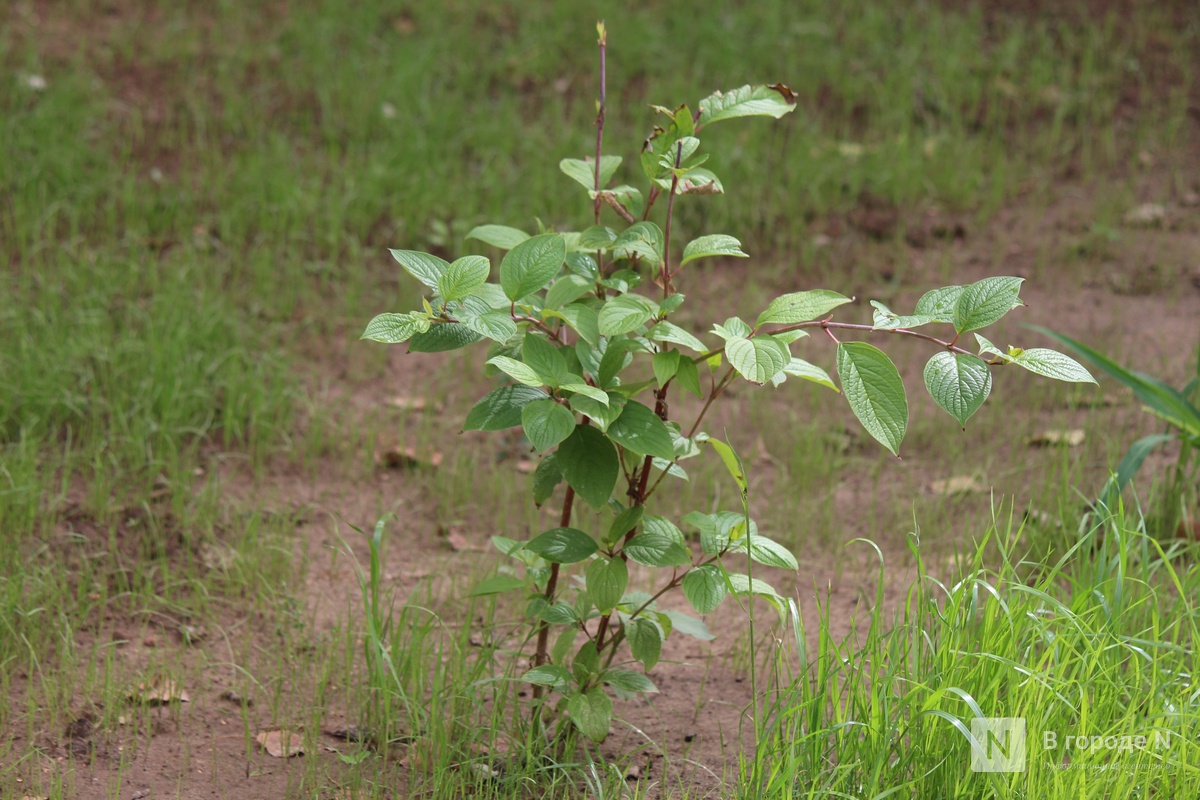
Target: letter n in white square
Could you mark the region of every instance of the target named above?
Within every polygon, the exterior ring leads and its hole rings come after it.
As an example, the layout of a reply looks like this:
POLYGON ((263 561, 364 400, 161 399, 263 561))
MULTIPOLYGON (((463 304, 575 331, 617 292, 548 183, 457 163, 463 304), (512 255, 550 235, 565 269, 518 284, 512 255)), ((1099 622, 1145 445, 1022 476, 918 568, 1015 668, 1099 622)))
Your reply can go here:
POLYGON ((1022 718, 973 718, 971 725, 971 732, 977 744, 972 748, 971 769, 976 772, 1024 772, 1026 764, 1026 720, 1022 718))

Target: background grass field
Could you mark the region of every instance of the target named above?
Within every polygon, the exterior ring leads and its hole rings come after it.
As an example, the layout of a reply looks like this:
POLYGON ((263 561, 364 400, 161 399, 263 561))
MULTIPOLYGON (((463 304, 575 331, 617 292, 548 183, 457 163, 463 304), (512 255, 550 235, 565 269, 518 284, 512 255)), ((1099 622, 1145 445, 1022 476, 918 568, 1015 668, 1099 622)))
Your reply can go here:
MULTIPOLYGON (((462 414, 486 389, 473 352, 422 362, 355 340, 372 314, 411 307, 420 290, 386 255, 387 246, 454 255, 485 249, 462 238, 476 224, 576 227, 588 208, 556 164, 592 151, 596 88, 593 22, 604 17, 610 30, 608 140, 632 182, 636 153, 654 121, 648 104, 673 105, 748 82, 786 82, 800 97, 795 115, 711 132, 725 195, 680 208, 680 227, 738 235, 753 261, 696 269, 688 303, 700 320, 756 310, 781 291, 820 286, 899 304, 973 269, 1002 274, 1016 261, 1036 298, 1022 320, 1058 326, 1039 310, 1096 281, 1112 301, 1091 312, 1069 311, 1096 345, 1178 384, 1196 369, 1195 215, 1199 16, 1187 3, 899 4, 818 0, 721 4, 698 13, 694 3, 285 3, 19 2, 0 11, 0 732, 0 795, 126 797, 160 739, 194 747, 198 729, 227 724, 253 790, 219 781, 215 757, 198 779, 178 754, 173 793, 271 791, 297 797, 382 797, 412 789, 440 795, 705 794, 684 758, 654 781, 624 781, 628 753, 579 753, 571 764, 514 763, 501 778, 465 767, 498 759, 497 737, 519 716, 505 686, 517 610, 484 608, 460 598, 494 562, 468 553, 460 579, 424 584, 393 621, 394 652, 406 654, 391 685, 365 669, 360 642, 367 624, 345 556, 366 560, 365 541, 332 514, 368 528, 383 512, 400 510, 388 568, 407 598, 408 551, 436 566, 447 557, 435 531, 463 529, 482 545, 489 520, 533 527, 517 441, 481 450, 456 438, 462 414), (344 745, 341 760, 319 749, 333 717, 362 721, 411 730, 405 753, 344 745), (310 753, 298 766, 265 763, 253 735, 269 724, 303 726, 310 753), (140 683, 167 674, 191 688, 192 704, 153 711, 127 699, 140 683), (399 443, 445 454, 443 464, 390 477, 376 465, 378 450, 399 443), (1153 234, 1123 229, 1122 214, 1146 198, 1172 207, 1172 226, 1153 234), (397 410, 384 402, 400 394, 445 407, 444 415, 397 410), (315 576, 329 574, 333 610, 316 611, 315 576), (1149 260, 1157 266, 1146 291, 1124 292, 1149 260)), ((725 775, 727 794, 882 797, 889 787, 920 796, 1039 797, 1200 796, 1193 672, 1198 578, 1191 545, 1148 538, 1135 506, 1113 520, 1081 520, 1081 504, 1133 437, 1154 425, 1123 399, 1102 409, 1076 389, 1010 381, 978 422, 1003 436, 955 436, 929 406, 915 410, 904 467, 841 429, 849 417, 831 395, 746 393, 734 441, 760 462, 761 523, 830 571, 874 575, 841 546, 861 533, 904 560, 914 517, 946 597, 907 567, 886 573, 890 593, 847 644, 813 606, 810 577, 797 581, 809 629, 785 647, 742 641, 714 668, 717 682, 758 666, 773 678, 755 721, 704 767, 725 775), (1184 733, 1152 785, 1137 765, 1113 777, 1066 769, 972 783, 961 736, 950 758, 934 745, 959 734, 930 708, 969 717, 970 702, 1015 694, 1034 671, 1055 725, 1118 733, 1141 724, 1184 733), (1027 451, 1022 440, 1039 429, 1080 426, 1089 434, 1079 450, 1027 451), (930 497, 929 479, 965 474, 986 478, 1000 496, 930 497), (825 653, 807 673, 793 650, 808 641, 825 653), (957 550, 964 581, 957 590, 939 565, 957 550), (1012 522, 992 520, 993 504, 1013 512, 1012 522)), ((696 468, 679 510, 711 502, 719 465, 696 468)), ((636 753, 670 749, 652 737, 636 753)), ((1138 497, 1154 495, 1150 471, 1138 497)))

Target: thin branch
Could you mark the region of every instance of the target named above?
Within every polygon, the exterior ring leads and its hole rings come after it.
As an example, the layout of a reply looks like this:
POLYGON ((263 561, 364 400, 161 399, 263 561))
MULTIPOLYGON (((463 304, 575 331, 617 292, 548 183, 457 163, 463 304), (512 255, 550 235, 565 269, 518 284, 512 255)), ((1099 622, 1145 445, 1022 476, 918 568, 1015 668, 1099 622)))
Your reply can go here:
POLYGON ((594 216, 595 224, 599 225, 602 201, 601 196, 601 162, 603 135, 606 112, 606 31, 603 21, 596 24, 599 36, 598 40, 600 59, 600 92, 597 117, 595 122, 596 130, 596 141, 594 171, 594 187, 597 194, 594 204, 594 216))
MULTIPOLYGON (((977 355, 956 345, 957 337, 952 341, 946 341, 931 335, 904 328, 882 329, 869 325, 840 322, 824 319, 803 322, 789 325, 766 332, 770 334, 779 334, 807 328, 819 327, 827 331, 831 329, 843 329, 909 336, 933 343, 950 352, 965 355, 977 355)), ((724 352, 724 346, 699 355, 691 359, 697 364, 713 356, 724 352)), ((1001 365, 1003 361, 996 359, 985 361, 988 365, 1001 365)))
POLYGON ((673 210, 679 178, 678 171, 681 161, 682 141, 677 146, 674 163, 675 170, 672 179, 665 221, 663 254, 660 275, 660 279, 664 299, 671 294, 671 272, 669 268, 671 234, 673 215, 673 210))

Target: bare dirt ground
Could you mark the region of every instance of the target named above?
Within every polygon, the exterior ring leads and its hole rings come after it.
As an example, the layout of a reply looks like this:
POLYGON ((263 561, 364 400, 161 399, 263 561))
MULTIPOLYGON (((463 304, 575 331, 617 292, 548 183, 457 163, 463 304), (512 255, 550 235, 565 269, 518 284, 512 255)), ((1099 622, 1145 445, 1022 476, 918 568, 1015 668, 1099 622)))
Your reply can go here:
MULTIPOLYGON (((1026 318, 1132 353, 1173 382, 1185 376, 1200 333, 1200 216, 1195 183, 1175 190, 1152 168, 1139 178, 1138 199, 1163 205, 1165 218, 1147 227, 1130 226, 1100 253, 1091 253, 1084 281, 1056 271, 1054 263, 1095 242, 1089 231, 1096 189, 1064 185, 1051 206, 1033 211, 1016 202, 985 226, 946 238, 919 236, 928 214, 907 221, 916 231, 902 248, 872 241, 834 220, 828 226, 847 231, 828 242, 831 269, 841 260, 879 264, 880 285, 899 267, 908 286, 925 286, 948 274, 958 283, 998 272, 1034 277, 1023 294, 1031 308, 1026 318)), ((303 725, 303 719, 280 720, 272 714, 274 687, 247 682, 241 672, 288 657, 279 635, 257 611, 231 611, 222 615, 222 629, 192 643, 159 619, 98 619, 95 634, 116 640, 110 655, 128 675, 152 670, 155 664, 178 663, 197 681, 186 686, 190 702, 148 711, 137 735, 104 728, 73 698, 80 715, 64 730, 36 730, 36 742, 73 774, 74 797, 282 797, 319 788, 328 797, 352 797, 337 788, 306 786, 306 758, 327 761, 326 774, 336 774, 338 739, 322 735, 322 749, 293 759, 273 759, 252 742, 255 732, 281 724, 303 725)), ((453 579, 492 559, 485 546, 497 523, 487 518, 464 519, 451 540, 439 535, 433 499, 407 471, 381 468, 365 483, 342 478, 335 463, 311 472, 280 466, 255 482, 235 468, 218 469, 229 508, 272 507, 296 519, 294 555, 308 558, 306 584, 297 592, 307 604, 297 614, 311 624, 313 648, 361 602, 351 562, 331 555, 349 532, 338 517, 368 529, 382 511, 402 508, 404 521, 391 532, 384 572, 402 597, 420 588, 444 597, 453 579)), ((663 777, 663 756, 675 760, 674 777, 717 793, 751 695, 745 676, 744 617, 726 607, 707 621, 718 637, 711 645, 674 637, 652 675, 662 692, 651 700, 616 704, 622 722, 603 750, 611 755, 638 750, 633 760, 645 780, 663 777)), ((936 453, 919 448, 884 469, 880 490, 849 473, 832 499, 846 524, 833 541, 871 534, 883 547, 891 569, 884 596, 889 615, 903 602, 904 570, 912 568, 902 535, 860 530, 863 503, 895 503, 939 477, 936 453)), ((774 575, 776 586, 798 598, 807 619, 815 619, 818 598, 828 603, 835 636, 851 633, 857 612, 874 604, 877 564, 867 550, 844 553, 813 547, 799 576, 774 575)), ((375 409, 406 388, 424 383, 438 368, 435 360, 408 358, 396 350, 385 378, 347 390, 330 389, 345 408, 375 409)), ((344 695, 336 693, 317 702, 323 732, 350 726, 344 695)), ((1092 413, 1110 413, 1116 432, 1145 430, 1145 420, 1129 404, 1092 413)), ((713 289, 737 285, 737 267, 731 265, 712 272, 713 289)), ((1020 470, 996 482, 998 493, 1022 494, 1020 470)), ((1029 458, 1021 443, 999 443, 1002 462, 1029 458)), ((349 537, 349 546, 361 564, 369 558, 365 542, 349 537)), ((473 398, 432 398, 462 412, 473 398)), ((953 549, 954 531, 933 531, 926 534, 953 549)), ((490 469, 514 469, 514 462, 478 457, 490 469)), ((771 459, 764 456, 757 475, 770 486, 771 459)), ((483 438, 446 446, 496 447, 483 438)), ((1102 478, 1105 463, 1087 464, 1087 474, 1102 478)), ((404 761, 395 768, 399 786, 405 783, 404 761)), ((917 294, 902 289, 898 308, 917 294)))

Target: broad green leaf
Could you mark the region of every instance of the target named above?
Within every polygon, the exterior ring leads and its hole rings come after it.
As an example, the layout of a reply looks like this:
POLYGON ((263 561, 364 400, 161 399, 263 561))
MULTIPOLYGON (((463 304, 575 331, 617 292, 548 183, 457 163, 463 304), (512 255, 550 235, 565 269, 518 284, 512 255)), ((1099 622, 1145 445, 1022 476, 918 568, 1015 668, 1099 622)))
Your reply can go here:
POLYGON ((589 254, 581 252, 567 252, 566 261, 569 270, 575 274, 593 281, 599 279, 599 268, 594 258, 589 254))
POLYGON ((692 194, 708 195, 724 193, 723 185, 717 176, 711 171, 705 168, 698 167, 690 170, 677 181, 673 181, 671 174, 655 179, 655 183, 665 190, 670 190, 673 183, 675 183, 675 195, 692 194))
POLYGON ((829 290, 811 290, 787 294, 775 299, 757 319, 756 325, 773 324, 791 324, 819 319, 841 305, 851 302, 850 298, 829 290))
POLYGON ((710 438, 706 442, 715 449, 728 471, 744 496, 748 489, 748 485, 744 465, 740 457, 730 445, 718 439, 710 438))
POLYGON ((457 323, 442 323, 433 325, 425 332, 414 335, 409 341, 408 352, 416 352, 431 353, 448 351, 461 348, 479 341, 481 337, 467 326, 457 323))
POLYGON ((781 84, 751 86, 747 85, 725 92, 718 91, 700 101, 698 105, 700 114, 696 124, 698 128, 719 121, 732 118, 748 116, 769 116, 777 119, 795 109, 796 95, 791 89, 781 84))
POLYGON ((674 449, 669 430, 660 418, 647 406, 632 400, 627 402, 620 416, 608 426, 607 437, 629 451, 642 455, 656 456, 668 460, 674 459, 674 449))
POLYGON ((896 314, 880 302, 874 300, 870 303, 874 309, 873 316, 873 325, 877 330, 909 329, 937 321, 937 317, 933 315, 912 315, 906 316, 896 314))
POLYGON ((644 530, 626 543, 623 552, 634 562, 652 567, 682 566, 691 563, 691 555, 681 536, 677 537, 659 530, 644 530))
POLYGON ((603 682, 623 691, 634 693, 658 693, 657 689, 653 682, 642 673, 623 669, 610 669, 602 675, 603 682))
POLYGON ((706 564, 689 571, 684 577, 681 585, 683 593, 696 611, 702 615, 710 613, 718 607, 726 595, 726 583, 721 568, 715 564, 706 564))
POLYGON ((612 713, 612 702, 601 687, 594 687, 582 694, 576 693, 569 697, 567 707, 568 715, 575 726, 589 739, 597 743, 602 743, 608 735, 612 713))
POLYGON ((448 266, 438 279, 438 292, 444 301, 453 301, 470 295, 486 283, 490 273, 490 262, 483 256, 473 255, 459 258, 448 266))
POLYGON ((753 594, 768 598, 780 598, 778 592, 769 584, 762 580, 737 573, 727 573, 728 582, 735 594, 743 596, 753 594))
POLYGON ((686 359, 681 359, 676 376, 676 383, 689 392, 698 397, 703 397, 703 392, 699 380, 699 371, 694 361, 686 359))
POLYGON ((631 258, 636 255, 644 260, 650 266, 655 267, 661 262, 664 239, 661 229, 652 222, 638 222, 621 232, 613 244, 612 249, 620 258, 631 258))
POLYGON ((561 308, 560 312, 569 326, 577 332, 582 340, 594 347, 598 346, 600 338, 598 315, 594 309, 586 305, 576 303, 572 303, 561 308))
POLYGON ((837 350, 837 370, 841 380, 843 393, 855 415, 870 434, 896 456, 907 429, 908 406, 903 383, 893 362, 878 348, 862 342, 839 343, 837 350))
POLYGON ((793 357, 784 370, 786 374, 816 383, 829 388, 835 391, 839 391, 826 371, 819 367, 801 359, 793 357))
POLYGON ((954 306, 953 323, 958 333, 981 329, 996 322, 1014 308, 1020 305, 1019 292, 1024 279, 1015 277, 990 277, 964 287, 954 306))
POLYGON ((621 468, 615 447, 602 433, 590 426, 580 426, 559 446, 557 454, 560 467, 566 480, 574 489, 579 496, 596 509, 606 505, 615 487, 621 468))
POLYGON ((606 250, 610 248, 617 238, 617 233, 605 225, 594 225, 581 232, 576 245, 580 250, 606 250))
POLYGON ((559 309, 594 290, 594 282, 575 274, 565 274, 553 282, 545 297, 544 308, 549 309, 559 309))
POLYGON ((487 394, 469 411, 463 426, 463 431, 470 430, 497 431, 522 425, 522 410, 527 403, 548 397, 541 389, 521 385, 501 387, 487 394))
POLYGON ((680 264, 682 266, 695 259, 714 256, 735 257, 749 257, 741 249, 739 240, 731 236, 719 234, 700 237, 688 243, 684 250, 680 264))
POLYGON ((663 638, 661 630, 656 623, 646 618, 638 617, 624 623, 625 632, 633 657, 642 663, 646 670, 651 670, 658 662, 660 658, 663 638))
POLYGON ((1084 383, 1096 383, 1094 378, 1087 369, 1070 357, 1056 351, 1044 348, 1031 348, 1022 351, 1020 355, 1010 359, 1012 362, 1030 371, 1043 376, 1062 381, 1084 383))
POLYGON ((799 329, 795 330, 788 330, 772 333, 771 337, 787 345, 788 345, 800 339, 808 337, 809 334, 804 330, 799 329))
POLYGON ((566 527, 561 527, 546 531, 527 543, 525 549, 537 554, 548 561, 563 564, 577 563, 584 560, 597 551, 597 543, 589 535, 577 529, 566 527))
POLYGON ((615 378, 632 360, 632 354, 629 352, 633 342, 628 339, 616 339, 607 341, 607 347, 598 366, 597 380, 600 385, 606 388, 613 388, 615 378))
POLYGON ((557 461, 557 454, 549 454, 542 458, 531 477, 531 490, 535 505, 540 508, 550 497, 555 489, 562 481, 562 473, 557 461))
POLYGON ((655 310, 647 300, 638 295, 626 294, 610 298, 599 311, 598 320, 600 334, 607 336, 617 336, 632 332, 638 329, 654 316, 655 310))
POLYGON ((564 391, 571 392, 591 399, 599 404, 604 405, 609 403, 609 395, 603 390, 586 384, 580 376, 574 375, 568 375, 567 380, 559 388, 564 391))
POLYGON ((715 637, 709 630, 704 622, 681 612, 668 609, 656 613, 669 619, 674 630, 702 641, 712 641, 715 637))
POLYGON ((578 627, 567 627, 560 633, 551 649, 550 654, 551 660, 555 663, 563 663, 567 655, 571 650, 577 637, 580 632, 578 627))
POLYGON ((488 360, 487 364, 494 366, 511 378, 516 381, 530 387, 542 387, 546 382, 538 372, 528 365, 507 356, 497 356, 488 360))
POLYGON ((545 287, 558 273, 566 257, 566 243, 560 234, 543 234, 529 239, 519 244, 506 254, 500 266, 500 283, 507 297, 513 302, 545 287))
POLYGON ((979 354, 981 358, 986 355, 993 355, 998 357, 1003 361, 1010 361, 1009 356, 1001 351, 991 342, 977 332, 973 334, 979 344, 980 350, 979 354))
POLYGON ((392 313, 386 313, 378 315, 369 322, 361 337, 363 339, 392 344, 403 342, 418 334, 428 331, 431 324, 427 317, 418 312, 411 312, 406 314, 392 313))
POLYGON ((672 349, 654 354, 652 361, 654 374, 660 388, 673 379, 678 370, 680 362, 680 352, 672 349))
POLYGON ((700 145, 700 140, 693 136, 683 136, 673 143, 669 149, 665 150, 659 158, 659 164, 666 169, 674 169, 677 163, 681 168, 687 164, 700 145))
POLYGON ((611 524, 607 535, 604 539, 605 543, 614 543, 635 529, 640 523, 644 515, 644 506, 635 505, 627 507, 618 514, 611 524))
POLYGON ((934 322, 953 323, 955 307, 965 287, 954 285, 931 290, 925 294, 917 301, 914 312, 915 315, 932 317, 934 322))
POLYGON ((542 378, 542 382, 553 387, 557 387, 569 377, 565 358, 558 348, 545 338, 529 333, 524 338, 522 346, 522 359, 526 366, 530 367, 542 378))
POLYGON ((647 334, 647 338, 657 341, 664 341, 681 345, 700 353, 707 352, 708 349, 701 340, 689 332, 670 322, 662 321, 653 326, 647 334))
POLYGON ((467 234, 466 239, 475 239, 489 245, 505 250, 510 250, 530 238, 529 234, 515 228, 499 225, 482 225, 474 228, 467 234))
POLYGON ((418 251, 393 249, 389 251, 395 260, 410 274, 430 289, 437 290, 439 278, 449 266, 448 262, 436 256, 418 251))
POLYGON ((767 566, 793 570, 798 570, 798 564, 794 555, 784 546, 768 538, 752 532, 749 536, 744 537, 735 545, 729 548, 729 552, 736 553, 745 553, 748 545, 751 558, 756 562, 767 566))
POLYGON ((753 339, 735 338, 727 342, 725 350, 728 360, 740 375, 753 383, 764 384, 790 364, 792 357, 786 345, 768 336, 760 336, 753 339))
POLYGON ((472 597, 493 595, 526 588, 526 582, 510 575, 498 575, 485 579, 476 585, 469 595, 472 597))
POLYGON ((560 691, 568 686, 572 680, 572 674, 563 667, 549 664, 533 668, 522 675, 521 680, 530 684, 550 687, 560 691))
POLYGON ((568 437, 575 428, 575 418, 570 410, 552 399, 547 398, 542 400, 536 400, 526 405, 522 411, 522 424, 526 437, 538 452, 543 452, 555 446, 568 437))
POLYGON ((588 564, 585 575, 585 583, 588 594, 597 609, 603 614, 611 613, 623 596, 628 582, 628 569, 625 561, 620 558, 598 558, 588 564))
MULTIPOLYGON (((479 314, 459 315, 460 322, 478 334, 503 344, 513 337, 518 330, 515 322, 507 311, 492 310, 479 314)), ((469 300, 473 298, 465 298, 469 300)))
POLYGON ((620 416, 627 401, 625 397, 612 391, 605 395, 608 401, 607 405, 594 398, 581 394, 574 394, 569 401, 572 409, 589 417, 601 431, 606 431, 609 425, 620 416))
POLYGON ((924 370, 924 379, 927 390, 936 403, 959 422, 964 429, 968 418, 973 415, 988 397, 992 384, 992 376, 988 367, 979 357, 942 351, 935 354, 928 362, 924 370))
POLYGON ((560 161, 559 166, 562 172, 589 190, 602 189, 606 186, 621 163, 623 158, 613 155, 602 155, 600 161, 600 170, 599 187, 596 186, 595 167, 595 158, 589 157, 585 160, 567 158, 560 161))
POLYGON ((737 316, 726 319, 724 323, 714 325, 713 332, 721 338, 726 341, 737 338, 749 338, 753 331, 750 326, 737 316))

